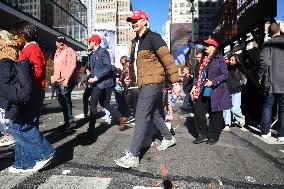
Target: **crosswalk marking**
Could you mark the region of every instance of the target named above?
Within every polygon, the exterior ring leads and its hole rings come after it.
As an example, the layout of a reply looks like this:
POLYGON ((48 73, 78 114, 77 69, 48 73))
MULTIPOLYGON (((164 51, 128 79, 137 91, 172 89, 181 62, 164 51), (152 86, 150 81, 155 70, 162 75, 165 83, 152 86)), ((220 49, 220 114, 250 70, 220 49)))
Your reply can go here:
POLYGON ((164 189, 161 187, 150 187, 138 186, 134 186, 133 189, 164 189))
POLYGON ((278 150, 283 153, 284 153, 284 150, 278 150))
POLYGON ((53 175, 43 184, 38 187, 38 189, 50 189, 52 185, 55 188, 69 188, 88 189, 90 188, 95 189, 106 189, 109 185, 112 179, 110 178, 89 177, 75 176, 57 175, 53 175))

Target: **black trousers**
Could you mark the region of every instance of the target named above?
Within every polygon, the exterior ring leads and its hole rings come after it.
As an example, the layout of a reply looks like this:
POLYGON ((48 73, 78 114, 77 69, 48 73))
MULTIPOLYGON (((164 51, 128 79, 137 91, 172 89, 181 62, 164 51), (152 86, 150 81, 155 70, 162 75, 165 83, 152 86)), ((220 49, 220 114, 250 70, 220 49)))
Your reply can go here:
POLYGON ((138 88, 134 88, 132 89, 128 89, 128 94, 127 92, 126 99, 127 103, 130 107, 131 108, 132 108, 135 115, 138 100, 139 94, 139 90, 138 88))
POLYGON ((104 88, 106 89, 101 89, 96 86, 94 86, 92 90, 92 93, 90 101, 90 109, 91 113, 90 118, 90 123, 94 124, 96 122, 97 112, 97 106, 99 102, 100 101, 103 99, 103 102, 100 102, 100 103, 102 106, 103 107, 109 111, 112 116, 113 121, 114 120, 117 120, 122 117, 122 114, 120 112, 110 105, 111 95, 114 89, 114 87, 104 88))
POLYGON ((86 87, 84 92, 83 95, 83 111, 84 115, 88 115, 89 105, 89 99, 92 93, 92 88, 88 87, 86 87))
POLYGON ((211 107, 211 103, 210 98, 201 96, 200 95, 197 101, 196 100, 194 115, 194 121, 196 129, 200 137, 201 136, 206 136, 210 139, 213 139, 218 140, 220 136, 222 128, 223 128, 223 111, 212 112, 211 107), (206 113, 209 113, 209 127, 207 124, 206 113))

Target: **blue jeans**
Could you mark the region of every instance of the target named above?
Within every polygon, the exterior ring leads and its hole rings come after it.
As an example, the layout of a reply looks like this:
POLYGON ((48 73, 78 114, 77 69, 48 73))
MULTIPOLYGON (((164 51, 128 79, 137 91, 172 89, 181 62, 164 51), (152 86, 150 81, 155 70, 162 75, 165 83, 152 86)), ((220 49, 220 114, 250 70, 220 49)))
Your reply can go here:
POLYGON ((278 136, 280 137, 284 137, 284 94, 277 94, 269 93, 267 94, 266 94, 263 107, 261 123, 261 133, 264 134, 268 134, 271 126, 272 109, 275 101, 275 98, 278 98, 279 108, 279 113, 280 127, 278 132, 278 136))
POLYGON ((50 157, 54 154, 54 150, 53 148, 43 136, 34 126, 38 123, 34 122, 33 124, 18 124, 15 120, 8 125, 8 133, 9 133, 13 136, 16 141, 15 146, 15 162, 13 163, 13 167, 18 168, 25 169, 33 168, 37 161, 48 159, 50 157))
POLYGON ((231 125, 232 123, 232 117, 239 123, 245 119, 244 115, 242 114, 241 105, 241 92, 238 93, 232 94, 231 93, 232 108, 228 110, 225 110, 224 109, 223 114, 225 125, 231 125))
POLYGON ((185 97, 184 98, 182 110, 187 111, 191 110, 190 109, 190 108, 193 109, 193 103, 191 99, 191 96, 187 93, 185 97))
POLYGON ((64 119, 65 124, 69 124, 73 122, 74 121, 74 117, 72 112, 72 108, 71 93, 76 84, 75 82, 70 82, 69 84, 68 82, 68 87, 64 87, 63 84, 61 84, 57 87, 58 93, 58 101, 61 107, 63 113, 64 119))
POLYGON ((42 105, 45 93, 44 89, 33 89, 30 97, 30 101, 25 105, 19 109, 19 117, 15 120, 11 121, 10 123, 6 125, 6 129, 8 133, 12 135, 16 139, 15 150, 15 161, 12 167, 26 169, 31 168, 35 165, 36 161, 48 159, 50 157, 54 154, 54 149, 47 141, 39 132, 37 128, 39 124, 39 118, 41 105, 42 105))

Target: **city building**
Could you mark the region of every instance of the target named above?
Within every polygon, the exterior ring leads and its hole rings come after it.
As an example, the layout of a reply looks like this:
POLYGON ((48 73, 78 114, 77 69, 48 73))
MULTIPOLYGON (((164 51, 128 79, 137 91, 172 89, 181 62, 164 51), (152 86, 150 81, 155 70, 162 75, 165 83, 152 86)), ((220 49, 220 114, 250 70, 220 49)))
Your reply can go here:
MULTIPOLYGON (((207 38, 212 35, 213 29, 213 22, 212 18, 213 18, 215 14, 223 4, 225 0, 194 0, 195 9, 194 14, 196 30, 195 32, 198 37, 199 40, 203 40, 207 38)), ((192 5, 190 0, 170 0, 169 3, 169 12, 168 19, 165 25, 164 30, 165 33, 163 37, 169 46, 170 46, 170 28, 171 24, 179 23, 184 24, 184 23, 188 23, 192 24, 193 23, 192 19, 191 6, 192 5)))
POLYGON ((129 53, 131 45, 131 41, 134 36, 134 31, 133 33, 130 23, 126 22, 126 18, 130 15, 132 10, 130 0, 85 0, 85 4, 88 9, 88 34, 91 35, 91 34, 105 30, 112 33, 113 31, 115 34, 115 45, 122 45, 126 45, 129 53))
POLYGON ((71 46, 76 50, 82 50, 86 49, 86 44, 84 40, 87 34, 87 10, 85 6, 78 0, 10 0, 4 0, 0 2, 0 14, 1 20, 0 27, 4 29, 8 29, 15 23, 20 20, 26 20, 37 26, 39 34, 39 42, 44 51, 53 51, 50 49, 54 49, 56 37, 59 35, 65 35, 71 46))
POLYGON ((209 37, 210 36, 212 36, 213 29, 213 19, 216 13, 224 3, 226 1, 224 0, 200 0, 198 3, 198 7, 199 11, 197 16, 198 20, 198 31, 199 39, 202 40, 203 40, 209 37))

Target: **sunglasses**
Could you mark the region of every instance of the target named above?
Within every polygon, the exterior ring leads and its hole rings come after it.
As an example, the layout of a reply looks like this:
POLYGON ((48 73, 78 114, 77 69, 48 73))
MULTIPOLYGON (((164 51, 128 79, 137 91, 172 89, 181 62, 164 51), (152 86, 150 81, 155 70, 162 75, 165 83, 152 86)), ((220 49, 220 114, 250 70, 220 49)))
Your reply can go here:
POLYGON ((131 20, 131 23, 134 24, 138 23, 139 20, 142 20, 140 19, 134 19, 136 20, 131 20))

